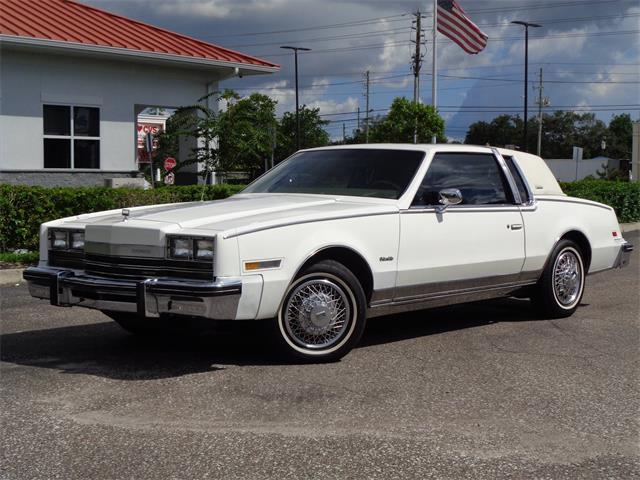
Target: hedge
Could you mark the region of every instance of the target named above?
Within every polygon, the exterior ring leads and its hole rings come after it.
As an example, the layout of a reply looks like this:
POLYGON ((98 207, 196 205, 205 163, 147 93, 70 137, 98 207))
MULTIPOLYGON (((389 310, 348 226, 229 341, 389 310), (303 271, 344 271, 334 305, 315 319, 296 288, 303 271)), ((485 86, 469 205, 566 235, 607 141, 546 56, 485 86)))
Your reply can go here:
POLYGON ((619 181, 597 180, 588 179, 575 182, 561 183, 561 187, 566 194, 570 196, 592 200, 609 205, 615 209, 619 222, 624 223, 640 221, 640 182, 629 182, 619 181))
MULTIPOLYGON (((0 185, 0 251, 10 251, 17 249, 38 250, 38 233, 40 224, 54 219, 87 213, 134 206, 191 201, 200 201, 203 190, 203 186, 179 186, 158 188, 153 190, 95 187, 61 187, 51 188, 28 186, 0 185)), ((244 186, 222 184, 204 187, 204 200, 212 200, 225 198, 241 190, 244 186)))
MULTIPOLYGON (((100 187, 52 188, 24 186, 0 185, 0 251, 11 251, 15 249, 37 250, 39 225, 44 222, 58 218, 99 211, 133 206, 201 200, 203 186, 183 186, 165 187, 152 190, 128 189, 112 189, 100 187)), ((593 200, 610 205, 614 208, 620 222, 629 222, 640 221, 640 183, 633 183, 598 180, 584 180, 579 182, 563 183, 562 188, 568 195, 593 200)), ((204 187, 204 199, 209 200, 225 198, 241 190, 243 186, 223 184, 204 187)))

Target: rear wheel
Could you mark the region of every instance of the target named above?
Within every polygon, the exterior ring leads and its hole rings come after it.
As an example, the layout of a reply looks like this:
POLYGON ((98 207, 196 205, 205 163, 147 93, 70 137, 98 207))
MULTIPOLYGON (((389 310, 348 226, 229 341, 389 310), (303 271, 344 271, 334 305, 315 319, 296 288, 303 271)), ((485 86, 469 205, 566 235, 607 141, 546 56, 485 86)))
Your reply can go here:
POLYGON ((361 285, 353 273, 343 265, 333 260, 323 260, 308 267, 294 280, 287 290, 276 320, 278 341, 283 349, 289 356, 299 360, 319 362, 335 361, 347 354, 358 342, 364 330, 366 313, 366 298, 361 285))
POLYGON ((570 316, 577 310, 583 295, 585 282, 585 270, 582 252, 577 244, 569 240, 561 240, 556 246, 532 296, 532 301, 539 311, 548 318, 562 318, 570 316))

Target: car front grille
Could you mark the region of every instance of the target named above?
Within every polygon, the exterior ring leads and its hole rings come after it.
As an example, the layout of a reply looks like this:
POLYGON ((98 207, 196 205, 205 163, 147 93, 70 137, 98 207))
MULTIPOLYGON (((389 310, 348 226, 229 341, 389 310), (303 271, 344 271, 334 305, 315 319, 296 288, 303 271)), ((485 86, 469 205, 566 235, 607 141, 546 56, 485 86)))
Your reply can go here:
POLYGON ((114 256, 91 254, 86 254, 85 261, 85 272, 89 275, 94 275, 120 279, 141 280, 149 278, 180 278, 208 280, 213 279, 213 262, 187 261, 171 260, 163 258, 149 258, 114 256))
POLYGON ((84 268, 84 254, 82 251, 60 250, 49 250, 48 255, 48 262, 50 266, 63 268, 82 269, 84 268))

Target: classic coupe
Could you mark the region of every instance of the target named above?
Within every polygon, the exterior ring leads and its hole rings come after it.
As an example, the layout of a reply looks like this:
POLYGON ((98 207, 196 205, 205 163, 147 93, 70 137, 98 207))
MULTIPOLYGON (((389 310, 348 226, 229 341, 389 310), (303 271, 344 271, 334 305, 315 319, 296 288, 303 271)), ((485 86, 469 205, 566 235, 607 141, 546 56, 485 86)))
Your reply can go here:
POLYGON ((379 144, 301 150, 260 177, 240 193, 224 200, 139 207, 81 215, 48 222, 40 226, 40 264, 25 271, 31 295, 59 306, 77 306, 101 310, 128 331, 142 335, 156 329, 160 320, 178 323, 187 316, 221 320, 264 320, 272 323, 275 342, 289 354, 304 361, 330 361, 340 359, 358 343, 368 318, 401 312, 507 296, 529 298, 541 314, 552 319, 572 315, 581 303, 586 275, 627 265, 633 246, 624 240, 613 208, 600 203, 566 196, 542 158, 512 150, 476 146, 379 144))

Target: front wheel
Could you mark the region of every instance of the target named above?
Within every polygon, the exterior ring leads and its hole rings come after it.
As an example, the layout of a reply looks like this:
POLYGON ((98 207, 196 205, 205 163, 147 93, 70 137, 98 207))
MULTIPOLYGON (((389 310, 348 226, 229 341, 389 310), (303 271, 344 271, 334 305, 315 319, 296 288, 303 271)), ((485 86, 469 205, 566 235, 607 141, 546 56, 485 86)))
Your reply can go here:
POLYGON ((532 297, 532 301, 539 311, 547 318, 562 318, 570 316, 576 311, 583 295, 585 282, 585 271, 583 257, 580 247, 570 240, 561 240, 554 249, 547 265, 536 287, 532 297))
POLYGON ((289 356, 302 361, 325 362, 338 360, 349 352, 358 342, 364 330, 366 313, 366 298, 361 285, 353 273, 342 264, 332 260, 323 260, 308 267, 292 282, 287 291, 278 313, 276 335, 281 346, 289 356))

